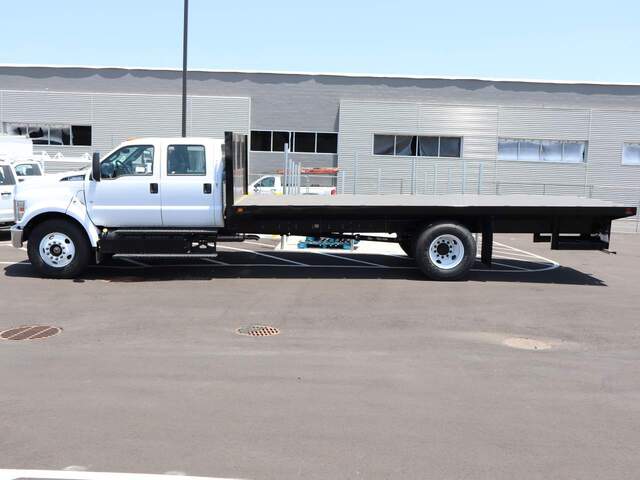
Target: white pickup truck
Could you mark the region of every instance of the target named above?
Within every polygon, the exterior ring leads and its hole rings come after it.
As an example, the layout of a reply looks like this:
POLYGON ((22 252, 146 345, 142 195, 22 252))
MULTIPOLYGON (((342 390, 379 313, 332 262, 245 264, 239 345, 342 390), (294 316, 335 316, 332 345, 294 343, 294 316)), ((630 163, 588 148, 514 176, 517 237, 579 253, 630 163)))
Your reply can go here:
POLYGON ((19 185, 23 182, 32 182, 43 177, 42 169, 39 163, 35 161, 26 160, 11 162, 0 160, 0 228, 8 226, 14 223, 15 219, 14 212, 14 198, 19 185))
POLYGON ((122 143, 101 161, 95 153, 91 170, 65 179, 69 181, 44 182, 36 188, 19 189, 14 203, 17 223, 11 229, 12 244, 20 248, 26 240, 30 263, 44 276, 67 278, 79 276, 92 261, 99 262, 110 256, 139 257, 212 257, 217 255, 216 244, 222 241, 243 241, 251 234, 297 235, 398 242, 427 277, 442 280, 461 279, 476 261, 476 243, 472 232, 481 232, 483 236, 481 260, 490 266, 493 232, 531 232, 538 241, 550 241, 552 249, 568 248, 601 249, 608 247, 610 224, 613 219, 635 215, 637 209, 597 200, 572 197, 509 195, 248 195, 247 136, 226 131, 224 141, 205 138, 141 138, 122 143), (358 234, 353 232, 385 233, 379 236, 358 234))
MULTIPOLYGON (((279 175, 264 175, 259 178, 249 185, 249 194, 261 194, 282 195, 284 192, 283 178, 279 175)), ((308 185, 300 185, 299 190, 300 194, 307 195, 335 195, 337 190, 336 187, 330 186, 308 185)))

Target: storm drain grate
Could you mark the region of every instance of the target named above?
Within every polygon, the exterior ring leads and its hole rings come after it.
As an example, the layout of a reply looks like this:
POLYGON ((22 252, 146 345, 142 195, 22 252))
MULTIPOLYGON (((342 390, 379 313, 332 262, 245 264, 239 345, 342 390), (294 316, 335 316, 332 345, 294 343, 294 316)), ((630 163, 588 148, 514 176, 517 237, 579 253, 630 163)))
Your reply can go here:
POLYGON ((33 325, 29 326, 23 326, 10 329, 0 332, 0 338, 6 340, 30 340, 47 338, 58 334, 62 332, 62 328, 45 325, 33 325))
POLYGON ((271 326, 259 325, 253 325, 246 327, 238 328, 236 331, 237 334, 242 335, 258 337, 278 335, 281 332, 276 328, 271 326))

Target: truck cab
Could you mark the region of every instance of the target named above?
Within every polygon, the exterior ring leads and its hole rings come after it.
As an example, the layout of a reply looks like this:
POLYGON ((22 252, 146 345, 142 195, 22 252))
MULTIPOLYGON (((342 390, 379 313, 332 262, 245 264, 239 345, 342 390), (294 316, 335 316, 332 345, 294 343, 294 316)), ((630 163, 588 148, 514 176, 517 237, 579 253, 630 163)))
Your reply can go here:
MULTIPOLYGON (((29 255, 31 260, 41 271, 52 276, 73 276, 83 267, 94 252, 99 256, 106 251, 108 245, 136 244, 135 239, 145 235, 144 251, 166 251, 167 245, 171 247, 183 246, 185 239, 167 238, 166 231, 170 230, 184 236, 186 231, 215 234, 223 224, 223 188, 222 141, 206 138, 139 138, 122 143, 102 159, 94 158, 94 168, 85 172, 83 181, 44 182, 36 188, 22 188, 16 199, 17 224, 12 229, 13 245, 20 245, 29 238, 29 255), (110 232, 129 232, 127 239, 111 237, 110 232)), ((9 173, 6 182, 15 184, 13 173, 9 173)), ((196 238, 200 245, 206 245, 208 238, 196 238)))
POLYGON ((0 160, 0 228, 8 226, 14 223, 14 198, 16 190, 16 178, 11 164, 0 160))

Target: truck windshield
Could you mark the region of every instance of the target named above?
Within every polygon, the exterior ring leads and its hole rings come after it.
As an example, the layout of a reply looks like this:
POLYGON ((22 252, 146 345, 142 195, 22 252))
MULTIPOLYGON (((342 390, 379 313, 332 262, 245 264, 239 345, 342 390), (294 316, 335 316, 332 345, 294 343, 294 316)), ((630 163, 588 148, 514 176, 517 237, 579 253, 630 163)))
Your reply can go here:
POLYGON ((39 165, 35 164, 20 164, 15 166, 15 172, 18 177, 29 176, 41 176, 42 174, 39 165))
POLYGON ((13 185, 15 184, 15 180, 11 171, 10 167, 5 165, 0 165, 0 185, 4 186, 5 185, 13 185))

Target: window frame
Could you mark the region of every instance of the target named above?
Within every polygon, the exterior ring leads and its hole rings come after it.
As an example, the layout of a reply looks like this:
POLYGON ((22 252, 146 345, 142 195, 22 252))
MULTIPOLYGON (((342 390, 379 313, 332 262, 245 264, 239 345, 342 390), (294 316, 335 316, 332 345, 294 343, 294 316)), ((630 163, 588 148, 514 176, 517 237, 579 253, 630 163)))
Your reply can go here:
POLYGON ((623 141, 622 143, 621 158, 621 165, 626 166, 636 167, 640 167, 640 161, 636 162, 625 162, 625 146, 629 144, 634 145, 638 145, 640 148, 640 141, 623 141))
POLYGON ((156 160, 155 151, 155 146, 151 144, 134 144, 130 145, 126 145, 119 148, 106 157, 100 161, 100 169, 102 164, 114 154, 125 148, 138 147, 152 148, 153 161, 152 164, 152 171, 148 173, 142 174, 125 174, 114 177, 102 177, 101 175, 101 180, 116 180, 120 178, 129 177, 152 177, 154 176, 156 160))
POLYGON ((283 153, 284 150, 274 150, 274 133, 287 133, 288 135, 289 152, 293 154, 312 155, 338 155, 339 132, 321 131, 297 130, 273 130, 258 129, 254 130, 250 130, 250 137, 252 132, 270 132, 270 150, 256 150, 250 149, 250 152, 261 153, 283 153), (295 148, 295 139, 296 133, 307 134, 314 134, 314 152, 298 152, 295 148), (329 135, 336 135, 336 152, 318 152, 318 134, 329 135))
POLYGON ((85 123, 83 124, 58 123, 54 122, 45 122, 41 123, 35 122, 9 121, 2 122, 2 132, 6 134, 11 134, 10 129, 13 126, 23 127, 27 132, 23 135, 30 139, 29 131, 32 126, 46 129, 46 134, 47 144, 34 144, 34 146, 43 147, 56 147, 61 148, 76 147, 85 148, 93 146, 93 125, 85 123), (51 127, 61 129, 69 129, 69 144, 67 145, 51 144, 51 127), (73 127, 86 127, 90 129, 89 136, 89 145, 76 145, 74 142, 73 127))
POLYGON ((414 158, 427 158, 450 159, 464 159, 464 136, 458 135, 443 134, 439 135, 427 134, 415 134, 393 133, 379 133, 371 133, 371 155, 379 157, 391 157, 414 158), (415 137, 416 144, 415 148, 416 152, 415 155, 399 155, 396 150, 397 138, 398 136, 403 137, 415 137), (441 138, 454 138, 459 139, 460 143, 459 156, 441 156, 441 138), (430 137, 438 139, 438 152, 437 156, 433 156, 419 155, 420 149, 420 137, 430 137), (393 137, 393 154, 381 154, 375 153, 375 136, 389 136, 393 137))
POLYGON ((166 154, 166 177, 186 177, 207 176, 207 164, 206 149, 205 145, 199 144, 168 144, 166 154), (203 173, 189 173, 175 174, 169 173, 169 148, 174 146, 195 147, 200 147, 203 149, 204 157, 204 166, 205 168, 203 173))
POLYGON ((526 138, 504 137, 498 137, 496 145, 496 158, 498 161, 527 163, 546 164, 579 165, 586 165, 588 161, 589 140, 581 140, 549 138, 526 138), (559 142, 561 145, 561 160, 544 160, 543 153, 543 142, 559 142), (564 160, 565 156, 565 144, 582 144, 584 147, 582 160, 577 162, 564 160), (529 142, 538 144, 538 160, 529 159, 523 160, 520 159, 520 142, 529 142), (517 143, 516 154, 516 158, 503 159, 499 158, 500 141, 509 141, 517 143))

